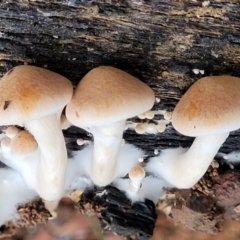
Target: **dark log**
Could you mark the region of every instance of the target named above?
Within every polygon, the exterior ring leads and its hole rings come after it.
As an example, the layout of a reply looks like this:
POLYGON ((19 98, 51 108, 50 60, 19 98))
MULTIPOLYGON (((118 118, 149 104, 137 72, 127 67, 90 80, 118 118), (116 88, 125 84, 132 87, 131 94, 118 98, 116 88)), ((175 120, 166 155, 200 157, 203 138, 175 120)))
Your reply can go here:
MULTIPOLYGON (((156 97, 160 98, 161 102, 155 104, 154 109, 162 109, 171 111, 188 87, 202 76, 228 74, 239 76, 240 68, 239 62, 240 50, 240 4, 238 0, 201 1, 191 0, 173 1, 161 0, 127 0, 123 1, 115 0, 53 0, 49 1, 41 0, 0 0, 0 70, 1 76, 12 67, 26 63, 47 68, 68 77, 76 85, 83 76, 91 69, 100 65, 111 65, 126 71, 139 78, 146 83, 155 91, 156 97), (204 74, 195 75, 191 69, 204 69, 204 74)), ((170 125, 164 133, 155 135, 138 135, 133 131, 128 130, 124 135, 125 140, 145 150, 149 156, 153 156, 154 149, 162 149, 181 146, 186 147, 190 146, 193 139, 178 134, 170 125)), ((76 143, 78 137, 91 138, 77 128, 73 127, 64 132, 69 152, 80 148, 76 143)), ((240 131, 232 132, 220 150, 225 153, 240 149, 240 131)))

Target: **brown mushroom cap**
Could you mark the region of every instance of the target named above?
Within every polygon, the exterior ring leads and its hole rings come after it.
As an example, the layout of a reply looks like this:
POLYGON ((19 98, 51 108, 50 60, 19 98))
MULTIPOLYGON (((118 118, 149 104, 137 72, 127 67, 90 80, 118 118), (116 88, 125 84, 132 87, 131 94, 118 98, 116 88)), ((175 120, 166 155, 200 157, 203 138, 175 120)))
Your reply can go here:
POLYGON ((20 129, 15 126, 11 126, 7 128, 6 130, 6 134, 10 139, 11 137, 11 139, 15 137, 20 130, 20 129))
POLYGON ((38 148, 38 145, 35 139, 32 134, 31 135, 28 131, 22 130, 24 131, 20 131, 12 140, 10 146, 12 153, 18 156, 26 157, 26 156, 30 155, 35 152, 38 148))
POLYGON ((0 125, 12 125, 38 118, 51 114, 63 108, 70 100, 72 96, 72 85, 70 81, 64 77, 58 74, 42 68, 26 65, 24 65, 15 67, 6 73, 2 78, 0 82, 0 92, 1 90, 0 99, 0 125))
POLYGON ((238 129, 240 126, 240 78, 229 76, 211 76, 209 77, 205 77, 194 83, 184 95, 175 108, 172 117, 172 124, 177 131, 188 136, 198 136, 229 132, 238 129))
POLYGON ((129 173, 129 178, 132 180, 142 180, 145 176, 145 171, 140 165, 136 165, 129 173))
POLYGON ((124 71, 108 66, 100 66, 88 72, 80 82, 71 101, 67 106, 66 111, 66 115, 70 122, 75 125, 81 127, 98 126, 115 122, 132 117, 151 109, 154 103, 155 99, 154 93, 151 88, 147 85, 124 71))

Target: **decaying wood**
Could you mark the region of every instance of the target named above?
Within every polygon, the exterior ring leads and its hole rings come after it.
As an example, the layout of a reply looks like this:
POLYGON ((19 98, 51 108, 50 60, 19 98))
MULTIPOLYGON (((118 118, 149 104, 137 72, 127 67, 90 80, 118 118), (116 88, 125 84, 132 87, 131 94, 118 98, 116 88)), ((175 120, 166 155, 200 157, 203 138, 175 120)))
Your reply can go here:
MULTIPOLYGON (((88 1, 70 0, 51 1, 39 0, 1 0, 0 5, 0 70, 1 76, 13 66, 29 63, 50 69, 67 77, 76 85, 83 76, 91 69, 100 65, 111 65, 126 71, 139 78, 150 86, 161 101, 155 104, 154 109, 173 110, 175 105, 189 86, 202 76, 228 74, 239 76, 240 68, 239 62, 240 58, 240 3, 236 0, 202 1, 194 0, 171 1, 163 0, 155 0, 143 1, 127 0, 123 1, 113 0, 88 1), (193 69, 205 70, 201 74, 194 74, 193 69)), ((153 156, 154 149, 161 149, 180 146, 187 147, 191 145, 193 139, 178 134, 170 125, 164 133, 153 135, 137 135, 134 131, 128 130, 124 135, 125 140, 145 150, 149 156, 153 156)), ((77 128, 71 128, 64 132, 69 151, 79 149, 76 143, 78 137, 91 138, 77 128)), ((240 131, 232 132, 220 150, 225 153, 240 149, 240 131)))

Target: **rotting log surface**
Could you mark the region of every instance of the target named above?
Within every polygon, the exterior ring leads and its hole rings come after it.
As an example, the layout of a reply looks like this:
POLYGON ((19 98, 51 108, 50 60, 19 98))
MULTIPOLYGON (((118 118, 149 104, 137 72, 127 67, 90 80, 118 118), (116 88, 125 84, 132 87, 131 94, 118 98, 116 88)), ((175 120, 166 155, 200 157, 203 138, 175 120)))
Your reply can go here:
POLYGON ((117 233, 130 239, 137 239, 141 240, 148 239, 152 236, 155 223, 157 216, 155 209, 155 206, 152 201, 147 200, 144 202, 136 202, 132 204, 130 200, 126 197, 124 193, 112 186, 108 186, 104 189, 87 190, 83 193, 80 200, 77 205, 77 208, 83 213, 92 212, 96 213, 100 221, 102 228, 106 231, 111 231, 117 233))
MULTIPOLYGON (((92 0, 54 0, 50 1, 40 0, 0 0, 0 73, 3 74, 12 67, 18 65, 26 63, 48 68, 69 78, 75 86, 83 76, 91 69, 100 65, 111 65, 126 71, 139 78, 150 86, 161 100, 154 108, 172 110, 187 88, 202 75, 194 75, 192 69, 196 68, 204 70, 206 75, 230 74, 239 77, 240 67, 239 63, 240 53, 240 3, 236 0, 227 0, 211 1, 207 7, 202 7, 202 1, 152 0, 146 1, 92 0)), ((123 137, 128 141, 143 149, 152 157, 155 148, 161 149, 180 146, 189 147, 193 139, 179 135, 170 125, 164 133, 156 135, 138 135, 132 131, 127 131, 123 137)), ((220 150, 225 153, 240 149, 240 132, 236 131, 231 134, 220 150)), ((79 148, 74 141, 81 136, 86 136, 74 127, 65 132, 69 150, 75 150, 79 148)))

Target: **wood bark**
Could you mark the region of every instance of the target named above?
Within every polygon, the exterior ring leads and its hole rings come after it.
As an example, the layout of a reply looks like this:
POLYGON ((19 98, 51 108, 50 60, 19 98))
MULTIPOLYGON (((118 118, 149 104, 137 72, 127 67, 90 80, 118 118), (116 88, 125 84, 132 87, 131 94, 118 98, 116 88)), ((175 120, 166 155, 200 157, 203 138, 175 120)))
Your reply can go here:
MULTIPOLYGON (((86 73, 93 68, 100 65, 111 65, 126 71, 142 80, 150 86, 161 101, 155 104, 154 109, 161 109, 171 111, 187 89, 198 79, 202 76, 228 74, 239 76, 240 68, 239 62, 240 58, 240 3, 236 0, 202 1, 194 0, 171 0, 123 0, 51 0, 0 0, 0 70, 1 76, 12 67, 26 63, 50 69, 63 75, 70 79, 75 86, 86 73), (193 74, 193 69, 204 70, 203 74, 193 74)), ((129 142, 145 150, 149 156, 153 156, 154 149, 162 149, 181 146, 186 147, 190 146, 193 139, 178 134, 170 125, 163 134, 151 135, 139 135, 129 129, 123 136, 129 142)), ((82 137, 89 138, 85 133, 75 127, 63 132, 66 138, 69 151, 79 149, 75 142, 77 138, 82 137)), ((222 146, 221 151, 225 153, 240 149, 240 131, 234 131, 222 146)))

